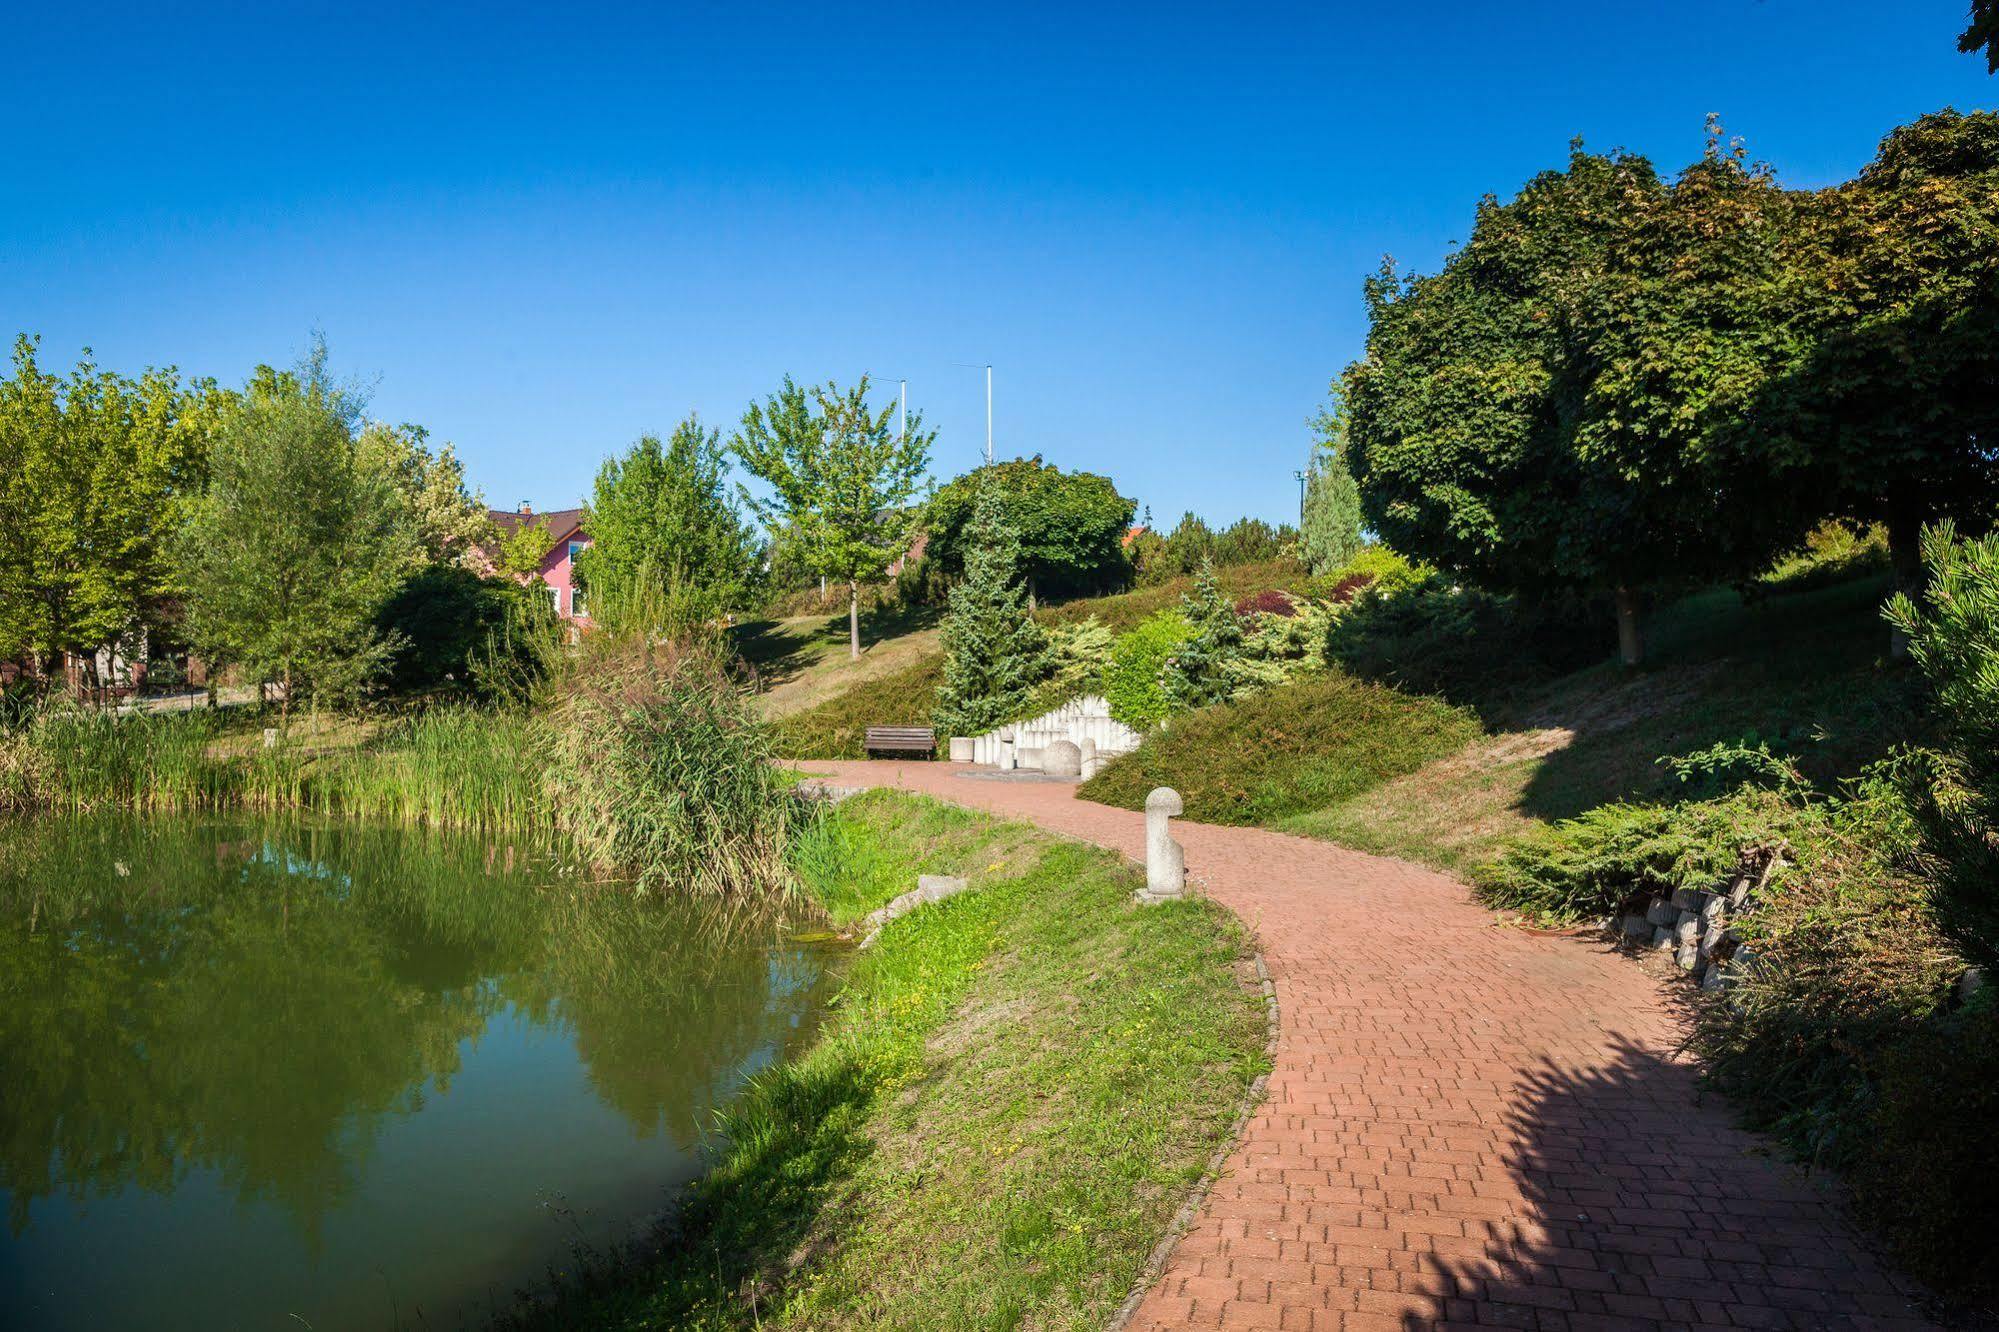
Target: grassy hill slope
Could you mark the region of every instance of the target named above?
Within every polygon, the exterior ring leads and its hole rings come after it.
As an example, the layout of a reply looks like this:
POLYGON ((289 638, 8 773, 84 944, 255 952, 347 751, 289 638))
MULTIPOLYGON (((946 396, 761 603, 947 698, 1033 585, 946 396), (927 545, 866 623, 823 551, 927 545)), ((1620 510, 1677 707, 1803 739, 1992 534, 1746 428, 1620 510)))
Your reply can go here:
POLYGON ((1765 742, 1796 756, 1815 777, 1847 773, 1880 754, 1909 721, 1904 678, 1883 662, 1888 637, 1877 612, 1886 582, 1872 577, 1746 605, 1732 589, 1706 591, 1659 612, 1652 627, 1652 661, 1637 672, 1608 661, 1530 688, 1506 703, 1423 697, 1338 676, 1310 679, 1182 718, 1083 787, 1084 797, 1136 809, 1152 785, 1172 785, 1188 799, 1188 817, 1268 826, 1460 871, 1487 857, 1506 837, 1615 799, 1676 794, 1677 782, 1657 760, 1727 741, 1765 742))

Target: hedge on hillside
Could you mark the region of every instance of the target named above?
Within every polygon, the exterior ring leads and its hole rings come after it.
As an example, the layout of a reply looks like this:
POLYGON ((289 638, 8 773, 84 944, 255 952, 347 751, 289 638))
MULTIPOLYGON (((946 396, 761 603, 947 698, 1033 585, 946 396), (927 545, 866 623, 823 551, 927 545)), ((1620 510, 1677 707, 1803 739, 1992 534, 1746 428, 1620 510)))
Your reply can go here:
POLYGON ((1085 799, 1139 810, 1153 786, 1172 786, 1184 797, 1187 817, 1207 822, 1252 825, 1335 804, 1460 748, 1482 733, 1473 715, 1434 698, 1409 695, 1333 672, 1309 676, 1244 700, 1177 715, 1132 753, 1116 759, 1080 790, 1085 799))

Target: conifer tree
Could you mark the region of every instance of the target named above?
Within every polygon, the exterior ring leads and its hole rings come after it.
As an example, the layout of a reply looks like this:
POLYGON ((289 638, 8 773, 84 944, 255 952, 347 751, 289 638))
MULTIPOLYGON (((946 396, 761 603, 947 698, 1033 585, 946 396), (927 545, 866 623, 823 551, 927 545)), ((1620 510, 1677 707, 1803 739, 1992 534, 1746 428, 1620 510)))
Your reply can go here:
POLYGON ((941 637, 945 654, 944 679, 932 723, 946 735, 974 736, 1018 717, 1050 667, 1047 638, 1028 612, 1016 576, 1019 563, 1019 538, 1002 522, 1000 500, 991 487, 981 486, 965 536, 965 581, 952 591, 941 637))
POLYGON ((1243 656, 1243 636, 1240 618, 1216 581, 1211 563, 1203 562, 1193 591, 1182 598, 1184 615, 1193 628, 1193 636, 1168 664, 1166 681, 1168 697, 1176 708, 1194 708, 1227 700, 1237 683, 1234 668, 1243 656))
POLYGON ((1358 553, 1364 542, 1364 525, 1359 490, 1347 462, 1345 405, 1337 381, 1329 402, 1311 422, 1318 437, 1307 476, 1301 519, 1302 557, 1313 573, 1324 573, 1343 567, 1358 553))

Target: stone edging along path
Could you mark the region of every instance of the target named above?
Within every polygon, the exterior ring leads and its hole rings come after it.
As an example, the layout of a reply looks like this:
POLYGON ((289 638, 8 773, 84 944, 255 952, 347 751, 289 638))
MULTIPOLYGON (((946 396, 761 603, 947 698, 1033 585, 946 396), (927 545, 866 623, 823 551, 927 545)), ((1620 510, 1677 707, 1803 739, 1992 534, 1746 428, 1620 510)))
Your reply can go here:
MULTIPOLYGON (((1693 1067, 1676 1053, 1683 1030, 1671 988, 1601 943, 1503 927, 1454 880, 1418 866, 1272 832, 1175 821, 1191 874, 1252 928, 1275 991, 1280 1022, 1265 1097, 1127 1325, 1133 1329, 1215 1327, 1349 1331, 1494 1326, 1570 1330, 1605 1328, 1921 1328, 1914 1287, 1885 1272, 1841 1221, 1834 1197, 1779 1159, 1769 1142, 1734 1127, 1724 1106, 1699 1098, 1693 1067)), ((798 763, 840 785, 898 787, 1015 818, 1139 857, 1144 816, 1076 800, 1070 785, 962 780, 952 764, 907 762, 798 763)))

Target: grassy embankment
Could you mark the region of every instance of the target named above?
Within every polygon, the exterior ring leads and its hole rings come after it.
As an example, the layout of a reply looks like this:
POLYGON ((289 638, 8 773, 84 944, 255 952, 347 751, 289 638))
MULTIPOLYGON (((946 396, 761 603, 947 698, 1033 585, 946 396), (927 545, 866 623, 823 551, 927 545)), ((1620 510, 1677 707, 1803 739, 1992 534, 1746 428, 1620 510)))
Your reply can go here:
MULTIPOLYGON (((864 732, 869 725, 927 725, 943 678, 943 659, 935 635, 936 614, 870 613, 863 620, 864 657, 857 663, 845 657, 845 615, 776 622, 754 621, 737 630, 737 647, 765 680, 768 691, 760 700, 760 709, 773 720, 777 751, 789 757, 813 759, 862 758, 864 732)), ((1036 618, 1046 627, 1075 623, 1093 615, 1114 632, 1126 630, 1157 610, 1177 605, 1194 584, 1192 578, 1182 578, 1112 596, 1084 599, 1040 609, 1036 618)), ((1231 596, 1302 584, 1307 576, 1297 564, 1289 561, 1218 569, 1218 582, 1231 596)), ((1051 695, 1034 700, 1035 712, 1058 705, 1067 698, 1051 695)))
POLYGON ((665 1246, 649 1258, 610 1263, 526 1322, 537 1327, 1099 1327, 1123 1299, 1187 1191, 1230 1132, 1245 1092, 1265 1065, 1266 1020, 1240 925, 1203 900, 1136 908, 1137 871, 1111 854, 916 797, 874 792, 842 804, 797 850, 811 891, 835 922, 849 923, 913 885, 916 871, 968 873, 973 890, 897 920, 852 965, 817 1043, 804 1057, 757 1078, 726 1118, 727 1143, 712 1173, 691 1189, 665 1246))
POLYGON ((1908 717, 1906 680, 1883 664, 1888 635, 1877 613, 1886 583, 1865 579, 1745 604, 1733 590, 1706 591, 1661 610, 1653 620, 1649 664, 1633 673, 1608 660, 1553 679, 1527 680, 1497 695, 1477 679, 1443 683, 1441 694, 1419 694, 1334 673, 1181 718, 1083 788, 1085 797, 1136 809, 1153 784, 1175 785, 1187 796, 1189 817, 1220 823, 1259 824, 1467 873, 1511 838, 1612 800, 1675 795, 1676 779, 1657 760, 1724 741, 1759 740, 1792 749, 1815 776, 1845 773, 1884 752, 1908 717))

